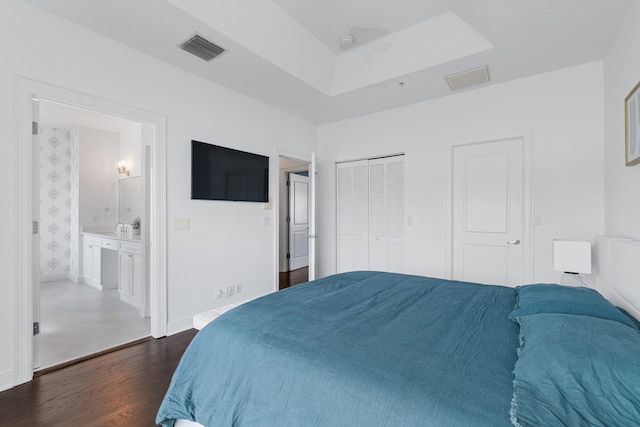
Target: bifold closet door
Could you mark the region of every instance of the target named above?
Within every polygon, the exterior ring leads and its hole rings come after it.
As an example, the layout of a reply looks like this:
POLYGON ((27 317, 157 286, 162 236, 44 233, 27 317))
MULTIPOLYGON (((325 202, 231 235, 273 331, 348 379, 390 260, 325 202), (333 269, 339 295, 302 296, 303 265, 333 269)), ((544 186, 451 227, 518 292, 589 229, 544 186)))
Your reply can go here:
POLYGON ((337 272, 358 270, 403 271, 404 247, 404 156, 399 156, 342 163, 337 164, 337 272))
POLYGON ((337 164, 337 272, 341 272, 357 270, 367 270, 369 265, 368 256, 368 161, 366 160, 337 164))
POLYGON ((368 237, 369 243, 369 270, 386 271, 387 267, 386 256, 386 215, 387 211, 386 202, 387 195, 385 181, 386 183, 386 162, 384 158, 371 160, 369 162, 369 233, 368 237))
POLYGON ((404 188, 404 156, 395 156, 386 158, 386 210, 386 257, 387 267, 385 271, 396 272, 404 272, 404 230, 405 218, 404 205, 405 201, 404 188))

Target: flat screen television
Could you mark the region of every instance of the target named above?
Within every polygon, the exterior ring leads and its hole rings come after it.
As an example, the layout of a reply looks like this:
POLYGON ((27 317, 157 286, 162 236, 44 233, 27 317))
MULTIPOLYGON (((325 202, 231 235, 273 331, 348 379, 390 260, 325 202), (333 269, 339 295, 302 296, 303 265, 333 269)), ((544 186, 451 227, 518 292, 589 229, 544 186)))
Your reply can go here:
POLYGON ((201 142, 192 140, 191 195, 191 199, 261 202, 268 202, 269 157, 201 142))

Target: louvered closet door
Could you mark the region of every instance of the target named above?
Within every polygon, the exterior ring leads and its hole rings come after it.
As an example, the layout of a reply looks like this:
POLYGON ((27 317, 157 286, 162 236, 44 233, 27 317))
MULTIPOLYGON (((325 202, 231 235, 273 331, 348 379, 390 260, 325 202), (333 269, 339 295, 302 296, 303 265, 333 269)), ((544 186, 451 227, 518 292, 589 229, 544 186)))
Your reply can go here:
POLYGON ((369 265, 368 242, 368 227, 369 229, 368 211, 369 201, 367 191, 368 185, 368 176, 367 172, 368 168, 367 161, 361 161, 353 162, 352 169, 352 245, 353 261, 352 270, 367 270, 369 265))
POLYGON ((367 160, 337 164, 336 176, 337 186, 337 272, 341 272, 368 269, 368 229, 367 160))
POLYGON ((369 270, 403 272, 404 266, 404 156, 396 156, 378 159, 369 160, 369 270))
POLYGON ((387 262, 387 271, 396 272, 404 272, 404 160, 404 156, 395 156, 386 159, 386 180, 387 202, 387 246, 386 250, 387 262))
POLYGON ((387 214, 386 209, 386 159, 374 159, 369 161, 369 266, 369 270, 386 271, 387 267, 386 256, 386 218, 387 214))
POLYGON ((403 271, 404 247, 404 156, 392 157, 337 164, 337 272, 358 270, 403 271))

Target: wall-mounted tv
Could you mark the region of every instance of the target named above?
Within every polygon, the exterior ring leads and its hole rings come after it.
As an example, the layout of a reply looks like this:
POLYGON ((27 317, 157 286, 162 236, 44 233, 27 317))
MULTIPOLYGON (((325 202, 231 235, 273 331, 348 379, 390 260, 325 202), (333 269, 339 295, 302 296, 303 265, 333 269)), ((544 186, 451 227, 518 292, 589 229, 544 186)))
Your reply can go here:
POLYGON ((210 200, 246 201, 255 202, 268 202, 269 157, 228 148, 192 140, 191 195, 191 199, 210 200))

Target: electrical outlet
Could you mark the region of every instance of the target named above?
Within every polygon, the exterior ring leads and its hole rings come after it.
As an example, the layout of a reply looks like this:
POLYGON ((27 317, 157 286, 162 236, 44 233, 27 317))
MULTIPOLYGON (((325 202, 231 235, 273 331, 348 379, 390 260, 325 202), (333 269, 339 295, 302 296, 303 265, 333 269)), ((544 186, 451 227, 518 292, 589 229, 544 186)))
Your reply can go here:
POLYGON ((238 282, 235 286, 235 294, 240 294, 242 290, 242 285, 239 283, 238 282))
POLYGON ((229 297, 234 296, 236 292, 235 291, 235 286, 233 285, 229 285, 228 287, 227 285, 227 289, 226 296, 229 297))
POLYGON ((216 300, 224 299, 226 297, 224 289, 220 289, 222 288, 216 290, 215 297, 216 300))

